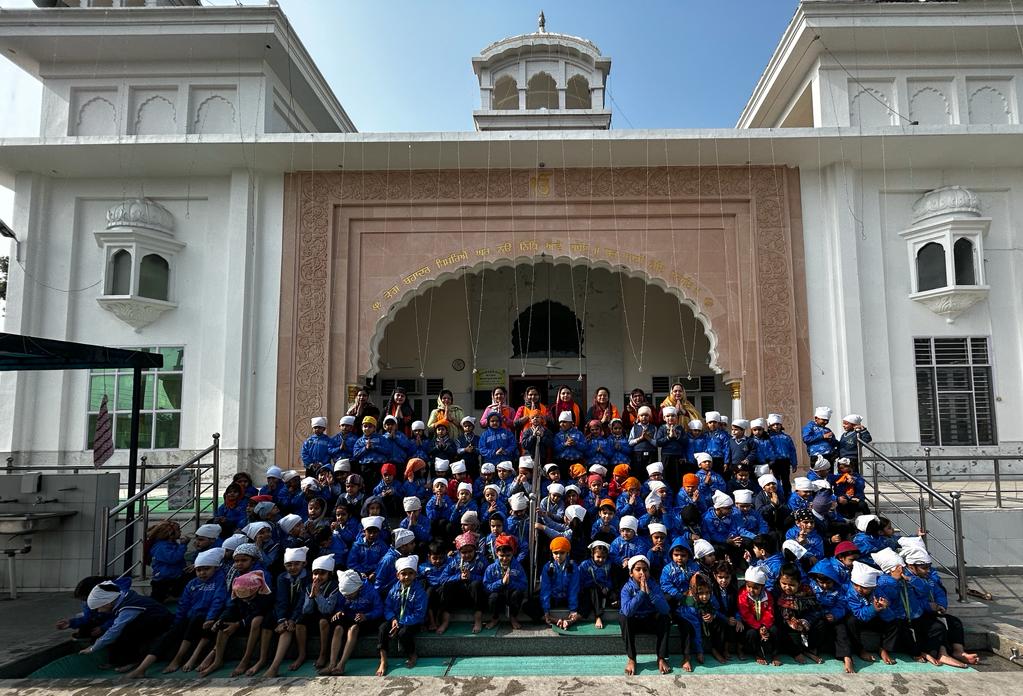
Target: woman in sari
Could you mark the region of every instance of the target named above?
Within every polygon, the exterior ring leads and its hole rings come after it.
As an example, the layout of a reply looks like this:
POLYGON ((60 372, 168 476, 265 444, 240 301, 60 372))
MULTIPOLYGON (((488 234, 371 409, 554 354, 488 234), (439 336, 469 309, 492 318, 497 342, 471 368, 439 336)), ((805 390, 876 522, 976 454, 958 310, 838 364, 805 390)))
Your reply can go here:
POLYGON ((453 393, 447 389, 442 389, 437 400, 437 407, 431 411, 427 423, 427 427, 431 435, 435 435, 435 429, 438 424, 446 423, 449 437, 457 438, 461 428, 460 424, 464 416, 463 408, 453 403, 453 393))
POLYGON ((688 401, 684 387, 681 383, 677 382, 672 384, 669 393, 661 403, 658 412, 654 414, 659 423, 662 420, 661 413, 665 407, 672 406, 677 409, 680 422, 687 423, 691 420, 701 420, 701 416, 692 403, 688 401))

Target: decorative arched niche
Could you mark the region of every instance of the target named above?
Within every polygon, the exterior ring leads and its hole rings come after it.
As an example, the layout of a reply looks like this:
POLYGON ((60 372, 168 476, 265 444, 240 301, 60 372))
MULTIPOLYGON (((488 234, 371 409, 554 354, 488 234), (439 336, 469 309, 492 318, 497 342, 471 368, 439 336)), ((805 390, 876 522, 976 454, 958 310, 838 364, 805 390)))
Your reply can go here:
POLYGON ((174 239, 174 217, 164 206, 149 198, 135 198, 121 201, 107 211, 105 229, 94 233, 98 245, 105 251, 103 293, 97 300, 101 306, 138 331, 150 324, 166 312, 178 307, 173 297, 173 259, 186 245, 174 239))
POLYGON ((909 298, 923 305, 951 323, 961 314, 988 295, 989 288, 986 283, 983 261, 983 240, 990 226, 990 218, 981 217, 980 202, 976 194, 959 186, 946 186, 925 193, 913 206, 913 225, 899 233, 907 242, 912 287, 909 298))

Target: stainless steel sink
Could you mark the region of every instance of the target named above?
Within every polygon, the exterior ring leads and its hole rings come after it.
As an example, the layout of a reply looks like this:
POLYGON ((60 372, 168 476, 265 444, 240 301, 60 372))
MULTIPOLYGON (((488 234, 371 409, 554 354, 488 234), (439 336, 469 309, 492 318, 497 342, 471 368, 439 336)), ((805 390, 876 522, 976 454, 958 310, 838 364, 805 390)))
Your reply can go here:
POLYGON ((40 512, 24 512, 18 513, 10 512, 0 513, 0 535, 23 534, 51 530, 59 527, 63 520, 78 513, 73 510, 62 510, 64 511, 40 512))

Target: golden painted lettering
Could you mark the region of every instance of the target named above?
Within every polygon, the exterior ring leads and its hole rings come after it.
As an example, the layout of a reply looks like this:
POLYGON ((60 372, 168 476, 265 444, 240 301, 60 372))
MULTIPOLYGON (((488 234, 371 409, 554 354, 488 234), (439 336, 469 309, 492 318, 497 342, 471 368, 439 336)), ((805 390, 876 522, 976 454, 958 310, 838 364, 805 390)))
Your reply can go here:
POLYGON ((375 311, 379 311, 381 308, 381 304, 378 300, 378 302, 374 302, 372 305, 372 309, 375 311))
POLYGON ((457 252, 453 252, 446 257, 436 259, 435 261, 438 268, 444 267, 466 261, 468 260, 468 253, 464 250, 457 252))
POLYGON ((589 244, 585 243, 570 243, 570 249, 571 253, 575 254, 579 254, 583 255, 587 253, 589 244))
POLYGON ((384 298, 391 299, 398 295, 399 291, 399 286, 395 285, 388 289, 384 291, 384 298))
POLYGON ((529 178, 529 184, 530 190, 534 196, 541 197, 548 197, 551 192, 551 187, 552 175, 548 172, 541 172, 529 178))
POLYGON ((538 250, 538 245, 536 240, 522 240, 519 244, 519 251, 534 251, 538 250))
POLYGON ((475 251, 476 256, 483 257, 491 255, 491 249, 488 247, 481 248, 477 248, 475 251))
POLYGON ((512 242, 503 242, 497 246, 497 253, 511 253, 512 249, 512 242))
POLYGON ((562 244, 560 240, 550 240, 545 243, 545 249, 549 251, 562 251, 562 244))

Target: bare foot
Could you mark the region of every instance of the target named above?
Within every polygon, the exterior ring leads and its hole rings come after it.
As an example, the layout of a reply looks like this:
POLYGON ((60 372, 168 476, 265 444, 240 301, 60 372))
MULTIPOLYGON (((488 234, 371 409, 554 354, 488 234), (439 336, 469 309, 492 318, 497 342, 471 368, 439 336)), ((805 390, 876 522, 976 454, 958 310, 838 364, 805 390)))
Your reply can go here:
POLYGON ((798 654, 792 657, 796 663, 804 666, 807 662, 806 658, 802 654, 798 654))
POLYGON ((950 655, 942 655, 940 658, 940 664, 965 669, 967 666, 967 664, 958 660, 950 655))
POLYGON ((493 628, 496 627, 499 621, 498 618, 494 617, 487 622, 485 626, 488 630, 493 628))
POLYGON ((328 658, 321 655, 314 664, 315 669, 319 672, 328 666, 328 658))
POLYGON ((232 677, 236 677, 240 676, 245 673, 248 668, 247 662, 242 661, 244 662, 240 662, 232 672, 232 677))
POLYGON ((333 673, 334 668, 335 670, 335 665, 329 665, 329 664, 319 669, 318 670, 318 674, 322 676, 328 676, 333 673))
POLYGON ((867 651, 861 651, 859 654, 859 658, 864 661, 871 663, 876 662, 877 659, 875 655, 867 651))
POLYGON ((405 662, 405 666, 408 668, 413 668, 416 666, 418 657, 416 654, 413 654, 408 656, 405 662))
POLYGON ((513 615, 510 619, 510 624, 513 630, 517 630, 522 628, 521 624, 513 615))
POLYGON ((171 662, 163 669, 161 673, 166 674, 170 674, 182 669, 181 665, 174 662, 171 662))
POLYGON ((597 617, 595 621, 594 625, 596 629, 603 629, 604 625, 603 621, 601 617, 597 617))
POLYGON ((781 661, 776 658, 775 658, 771 660, 771 665, 777 667, 782 666, 782 665, 781 661))
POLYGON ((882 649, 880 653, 881 658, 884 663, 890 665, 896 664, 897 660, 892 657, 886 650, 882 649))
POLYGON ((306 659, 305 656, 300 656, 288 666, 289 671, 297 671, 304 663, 306 659))
POLYGON ((146 675, 144 670, 140 670, 138 667, 125 674, 126 679, 136 679, 145 678, 146 675))
POLYGON ((681 667, 684 672, 693 672, 693 667, 691 661, 688 659, 686 659, 682 662, 681 667))
POLYGON ((953 657, 969 665, 973 665, 980 664, 980 659, 978 655, 973 653, 964 652, 958 653, 953 653, 953 657))
POLYGON ((727 661, 721 654, 718 650, 712 648, 712 655, 717 662, 723 664, 727 661))
POLYGON ((210 665, 202 667, 198 672, 199 676, 204 678, 221 668, 223 665, 223 661, 213 661, 210 665))
POLYGON ((477 634, 481 632, 482 628, 482 619, 477 617, 474 622, 472 629, 472 634, 477 634))
POLYGON ((672 669, 666 659, 660 658, 658 660, 658 667, 661 674, 668 674, 672 672, 672 669))
POLYGON ((824 660, 819 656, 811 652, 807 652, 803 655, 808 659, 819 665, 823 664, 824 660))
POLYGON ((449 623, 445 620, 437 627, 435 631, 437 635, 441 635, 447 630, 449 623))
POLYGON ((914 661, 921 662, 921 663, 925 661, 934 666, 936 666, 940 664, 937 658, 935 658, 929 654, 923 654, 916 657, 914 661))
POLYGON ((767 660, 761 657, 757 657, 755 662, 759 665, 767 665, 767 660))
POLYGON ((245 675, 251 677, 256 676, 263 668, 264 663, 258 662, 256 664, 249 668, 245 671, 245 675))
POLYGON ((628 658, 624 670, 625 674, 630 676, 635 674, 636 664, 635 660, 628 658))
POLYGON ((704 663, 704 654, 700 653, 699 652, 696 656, 696 660, 698 664, 703 665, 704 663))
POLYGON ((126 665, 122 665, 115 668, 116 672, 124 674, 134 671, 138 666, 137 664, 130 664, 126 665))
POLYGON ((330 676, 343 676, 345 672, 345 665, 339 663, 339 665, 330 670, 330 676))
POLYGON ((844 672, 848 674, 854 674, 855 670, 854 663, 851 657, 843 657, 844 668, 844 672))
POLYGON ((379 677, 383 677, 386 673, 387 667, 387 661, 382 659, 380 662, 375 674, 379 677))
POLYGON ((270 678, 278 678, 278 667, 270 666, 263 675, 263 678, 269 679, 270 678))

